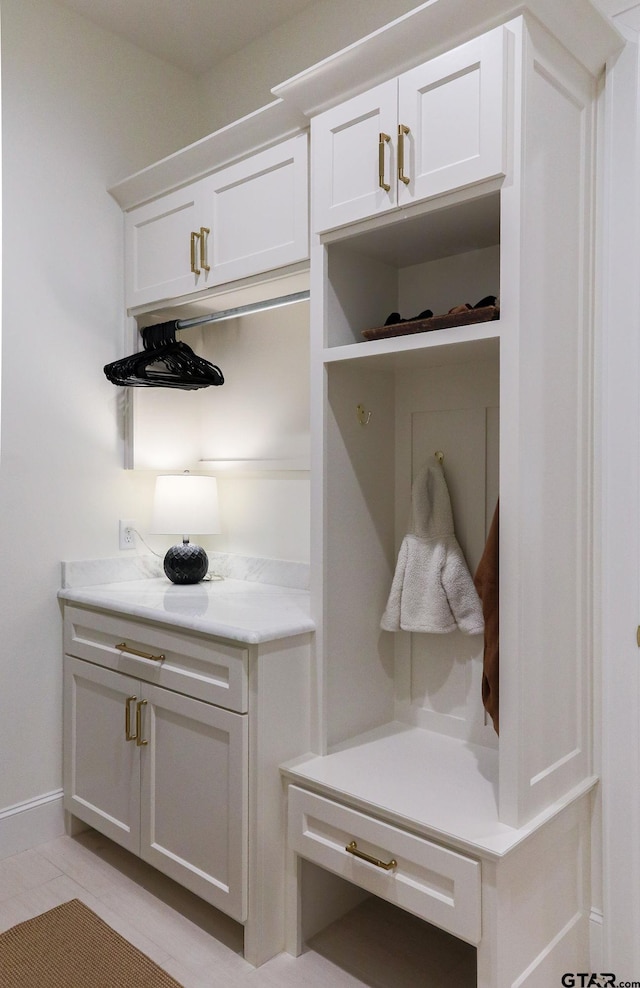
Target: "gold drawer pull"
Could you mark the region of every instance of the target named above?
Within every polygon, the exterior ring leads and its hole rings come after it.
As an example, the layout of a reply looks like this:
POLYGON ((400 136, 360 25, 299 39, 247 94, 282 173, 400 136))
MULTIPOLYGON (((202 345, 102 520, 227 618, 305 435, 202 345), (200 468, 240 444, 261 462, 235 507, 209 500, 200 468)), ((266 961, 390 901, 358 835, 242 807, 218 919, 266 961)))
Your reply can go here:
POLYGON ((379 132, 379 139, 378 149, 379 155, 379 187, 389 193, 391 186, 385 182, 385 143, 389 143, 391 139, 389 135, 383 132, 379 132))
POLYGON ((134 695, 128 697, 125 703, 125 733, 127 741, 131 741, 136 740, 138 734, 131 734, 131 709, 130 704, 137 701, 137 697, 134 695))
POLYGON ((136 734, 135 738, 136 742, 136 746, 144 746, 149 744, 148 740, 142 738, 142 707, 147 705, 147 700, 142 700, 137 702, 136 709, 136 734))
POLYGON ((200 247, 201 263, 202 269, 206 272, 211 271, 207 256, 208 237, 210 233, 210 228, 200 227, 200 247))
POLYGON ((121 642, 114 647, 118 650, 144 658, 153 661, 165 661, 165 654, 154 655, 146 652, 140 651, 129 646, 125 642, 121 642))
POLYGON ((410 133, 410 129, 406 126, 402 124, 399 124, 398 131, 398 180, 405 184, 409 184, 410 178, 404 174, 404 154, 405 148, 404 137, 410 133))
POLYGON ((201 234, 200 234, 192 230, 190 240, 190 271, 196 275, 200 275, 201 271, 197 265, 197 242, 200 243, 201 234))
POLYGON ((347 852, 352 854, 357 857, 382 869, 388 871, 397 867, 397 862, 394 858, 388 862, 384 862, 358 849, 356 841, 352 840, 345 848, 347 852))

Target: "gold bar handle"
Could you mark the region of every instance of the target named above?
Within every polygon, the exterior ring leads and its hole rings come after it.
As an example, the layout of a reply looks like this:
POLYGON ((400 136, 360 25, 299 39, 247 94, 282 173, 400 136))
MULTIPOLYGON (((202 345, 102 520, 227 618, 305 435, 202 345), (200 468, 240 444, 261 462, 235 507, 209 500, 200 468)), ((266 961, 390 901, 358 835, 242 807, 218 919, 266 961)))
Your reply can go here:
POLYGON ((379 175, 379 187, 388 193, 390 190, 390 184, 385 182, 385 144, 391 141, 390 135, 380 132, 379 136, 378 153, 379 175))
POLYGON ((165 661, 165 653, 157 655, 141 651, 127 645, 126 642, 120 642, 114 647, 118 650, 150 660, 155 661, 165 661))
POLYGON ((200 233, 193 231, 191 232, 190 249, 190 271, 198 276, 201 272, 197 265, 197 244, 196 242, 200 240, 200 233))
POLYGON ((404 174, 404 137, 410 133, 410 128, 402 124, 399 124, 398 129, 398 179, 406 185, 410 183, 410 178, 404 174))
POLYGON ((131 734, 131 709, 130 704, 137 701, 137 697, 135 695, 127 698, 125 705, 125 732, 127 741, 131 741, 136 740, 138 734, 131 734))
POLYGON ((391 870, 397 867, 397 862, 394 858, 387 862, 384 862, 358 849, 356 840, 352 840, 345 848, 346 851, 363 860, 377 867, 387 871, 391 870))
POLYGON ((136 747, 145 746, 149 744, 148 740, 142 738, 142 707, 148 705, 146 700, 137 701, 136 710, 136 747))
POLYGON ((210 228, 200 227, 200 244, 201 266, 204 271, 207 272, 211 271, 207 256, 208 236, 210 233, 210 228))

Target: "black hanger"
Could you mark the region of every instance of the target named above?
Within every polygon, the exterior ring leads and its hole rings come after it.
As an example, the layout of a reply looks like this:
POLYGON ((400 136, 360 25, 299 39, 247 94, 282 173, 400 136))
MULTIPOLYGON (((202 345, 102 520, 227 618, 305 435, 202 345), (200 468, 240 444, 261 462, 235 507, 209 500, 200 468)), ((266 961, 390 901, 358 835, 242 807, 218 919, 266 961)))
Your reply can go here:
POLYGON ((209 386, 218 386, 224 384, 224 377, 219 367, 200 357, 185 342, 175 340, 175 333, 178 326, 175 320, 145 328, 141 332, 144 350, 106 365, 103 370, 109 381, 119 386, 160 387, 188 390, 193 390, 209 386))

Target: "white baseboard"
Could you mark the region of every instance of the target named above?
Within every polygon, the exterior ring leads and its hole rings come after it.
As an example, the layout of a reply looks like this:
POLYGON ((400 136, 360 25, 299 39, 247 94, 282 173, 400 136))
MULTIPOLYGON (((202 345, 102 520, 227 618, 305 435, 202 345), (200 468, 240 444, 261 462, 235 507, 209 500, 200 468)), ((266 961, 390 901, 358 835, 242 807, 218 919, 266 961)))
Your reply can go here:
POLYGON ((604 918, 601 910, 592 907, 590 912, 589 921, 590 955, 590 968, 592 972, 602 971, 604 968, 603 964, 604 950, 604 918))
POLYGON ((0 859, 29 849, 65 834, 62 790, 57 790, 0 811, 0 859))

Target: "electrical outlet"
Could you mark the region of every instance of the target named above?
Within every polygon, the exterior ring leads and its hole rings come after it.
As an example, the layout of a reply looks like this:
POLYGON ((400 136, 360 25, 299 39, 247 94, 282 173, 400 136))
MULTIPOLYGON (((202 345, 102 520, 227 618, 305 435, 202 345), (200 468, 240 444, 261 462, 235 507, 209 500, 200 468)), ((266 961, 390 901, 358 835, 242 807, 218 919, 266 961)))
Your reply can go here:
POLYGON ((131 520, 119 520, 119 548, 122 550, 131 549, 135 549, 135 521, 131 520))

